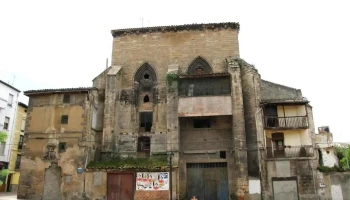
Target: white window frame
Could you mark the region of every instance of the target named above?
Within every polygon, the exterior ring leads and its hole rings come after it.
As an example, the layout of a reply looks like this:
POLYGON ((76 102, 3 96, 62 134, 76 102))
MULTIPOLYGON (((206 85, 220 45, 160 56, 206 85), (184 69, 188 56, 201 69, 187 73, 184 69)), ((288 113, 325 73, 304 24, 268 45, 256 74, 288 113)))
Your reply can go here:
POLYGON ((8 106, 12 106, 13 102, 14 96, 13 94, 9 93, 8 102, 8 106))

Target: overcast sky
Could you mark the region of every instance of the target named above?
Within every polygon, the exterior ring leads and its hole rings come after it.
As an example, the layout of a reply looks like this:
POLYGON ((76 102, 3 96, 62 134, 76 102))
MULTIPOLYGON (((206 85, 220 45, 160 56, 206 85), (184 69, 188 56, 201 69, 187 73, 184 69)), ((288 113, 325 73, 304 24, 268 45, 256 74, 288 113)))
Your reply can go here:
MULTIPOLYGON (((241 57, 250 63, 255 65, 263 79, 300 89, 313 107, 316 127, 329 125, 335 141, 350 142, 350 134, 348 126, 350 110, 347 101, 350 83, 350 79, 347 73, 350 42, 350 4, 345 1, 254 1, 202 1, 179 0, 175 1, 130 1, 62 1, 25 1, 0 1, 0 79, 13 85, 22 91, 34 89, 91 86, 93 78, 105 69, 107 58, 111 58, 112 37, 109 30, 115 29, 142 26, 142 17, 144 26, 175 25, 197 23, 230 22, 239 22, 241 26, 239 37, 241 57)), ((20 100, 27 104, 28 99, 22 95, 20 100)))

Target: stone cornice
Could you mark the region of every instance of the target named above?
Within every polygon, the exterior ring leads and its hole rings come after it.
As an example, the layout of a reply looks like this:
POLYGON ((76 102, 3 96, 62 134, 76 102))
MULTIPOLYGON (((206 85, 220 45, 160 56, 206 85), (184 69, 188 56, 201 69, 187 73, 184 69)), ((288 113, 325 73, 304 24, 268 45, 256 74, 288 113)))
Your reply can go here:
POLYGON ((218 23, 198 24, 188 24, 182 25, 162 26, 151 27, 133 28, 120 29, 112 30, 111 32, 113 37, 115 37, 128 34, 136 33, 141 33, 162 32, 169 32, 174 31, 174 32, 178 31, 193 30, 206 30, 220 28, 229 29, 236 29, 238 32, 240 28, 240 24, 236 22, 226 22, 222 23, 218 23))

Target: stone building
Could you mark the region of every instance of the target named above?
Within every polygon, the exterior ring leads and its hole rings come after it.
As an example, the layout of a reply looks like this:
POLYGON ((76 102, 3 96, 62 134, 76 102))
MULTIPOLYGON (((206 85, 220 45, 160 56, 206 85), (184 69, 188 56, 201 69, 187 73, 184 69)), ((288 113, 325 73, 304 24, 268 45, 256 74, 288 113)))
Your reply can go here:
POLYGON ((90 115, 89 93, 92 88, 66 88, 64 89, 34 90, 24 92, 29 98, 23 148, 23 154, 21 157, 20 178, 18 192, 18 198, 23 199, 79 199, 83 196, 84 180, 85 176, 78 171, 78 168, 84 169, 85 164, 92 159, 88 155, 94 155, 94 143, 89 141, 94 141, 94 133, 87 124, 91 121, 90 115))
POLYGON ((300 90, 262 80, 256 68, 240 58, 238 41, 239 23, 218 23, 124 29, 112 30, 113 41, 112 64, 93 80, 93 88, 27 91, 24 93, 30 97, 25 143, 26 153, 22 157, 21 178, 18 195, 23 198, 45 198, 45 194, 60 199, 78 199, 84 196, 90 199, 190 199, 194 196, 200 199, 240 199, 249 198, 279 199, 284 196, 307 198, 316 194, 314 171, 318 162, 314 149, 314 125, 311 107, 303 96, 300 90), (72 103, 64 103, 67 95, 71 96, 72 103), (167 159, 171 158, 172 167, 169 168, 167 159), (49 187, 48 182, 55 183, 49 187))
POLYGON ((335 148, 336 144, 333 143, 333 135, 330 131, 329 127, 328 126, 318 127, 318 134, 316 134, 315 141, 318 149, 319 161, 321 166, 332 167, 339 167, 339 160, 337 156, 337 153, 335 148))

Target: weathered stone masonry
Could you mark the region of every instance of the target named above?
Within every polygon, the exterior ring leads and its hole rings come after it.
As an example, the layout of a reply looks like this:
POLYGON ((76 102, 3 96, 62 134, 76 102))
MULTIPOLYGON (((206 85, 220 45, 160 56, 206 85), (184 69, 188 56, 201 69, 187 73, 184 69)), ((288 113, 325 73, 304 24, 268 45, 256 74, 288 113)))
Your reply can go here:
POLYGON ((270 142, 278 145, 281 141, 287 143, 290 136, 303 138, 294 145, 298 152, 301 144, 314 146, 312 140, 314 131, 311 107, 303 97, 300 90, 262 80, 256 68, 240 58, 238 42, 239 23, 217 23, 113 30, 112 65, 105 70, 93 80, 93 88, 29 91, 25 93, 31 98, 28 110, 28 134, 25 139, 27 152, 22 159, 21 180, 18 193, 20 197, 37 199, 54 194, 60 199, 106 199, 116 194, 127 195, 122 198, 150 199, 165 198, 170 195, 169 190, 157 191, 137 190, 135 185, 117 192, 110 189, 111 184, 123 188, 112 176, 125 183, 136 182, 135 176, 137 172, 159 172, 170 171, 166 163, 158 168, 110 164, 127 158, 140 159, 154 159, 172 153, 173 176, 172 195, 174 199, 188 199, 194 196, 206 199, 242 199, 250 197, 249 182, 252 177, 260 178, 264 199, 272 199, 274 195, 273 180, 280 181, 282 172, 286 172, 290 180, 297 179, 299 191, 305 198, 311 195, 314 189, 304 183, 316 180, 309 169, 305 167, 305 162, 311 163, 310 158, 303 157, 303 161, 296 161, 296 158, 271 158, 270 142), (291 116, 301 110, 305 105, 308 128, 277 127, 291 118, 298 123, 306 116, 291 116), (44 159, 41 154, 48 152, 51 143, 58 158, 44 159), (273 121, 267 121, 265 107, 273 107, 274 111, 273 121), (45 179, 61 186, 56 190, 45 185, 45 179), (89 161, 94 161, 95 167, 89 165, 84 173, 78 173, 77 168, 84 168, 89 161), (67 142, 65 152, 57 152, 61 142, 67 142), (70 94, 73 100, 68 104, 63 103, 64 96, 70 94), (69 116, 69 125, 62 124, 62 115, 69 116), (285 131, 283 140, 276 140, 275 135, 285 131), (288 166, 280 171, 277 166, 288 166), (276 126, 271 128, 266 124, 276 126))

